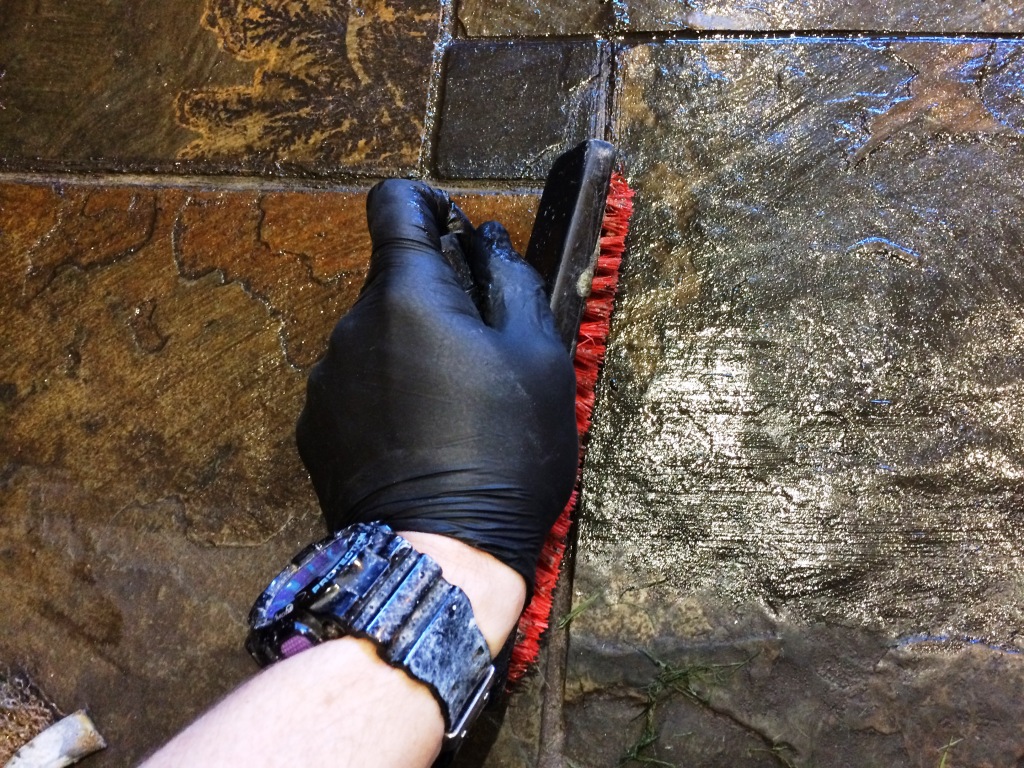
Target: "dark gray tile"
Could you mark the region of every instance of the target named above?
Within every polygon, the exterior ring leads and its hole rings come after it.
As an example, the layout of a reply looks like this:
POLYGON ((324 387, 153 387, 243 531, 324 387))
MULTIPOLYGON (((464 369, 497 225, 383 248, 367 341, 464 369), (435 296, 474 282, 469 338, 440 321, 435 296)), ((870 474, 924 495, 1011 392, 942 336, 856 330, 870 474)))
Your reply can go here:
POLYGON ((590 517, 583 538, 601 550, 628 532, 667 546, 665 558, 641 563, 653 573, 671 572, 823 616, 941 624, 952 620, 1007 633, 985 596, 996 575, 1011 573, 1004 552, 1016 550, 1014 476, 1024 469, 1024 430, 1011 415, 1024 403, 1021 362, 1014 350, 1023 295, 1021 154, 1011 85, 1019 44, 863 43, 656 44, 633 49, 621 59, 617 114, 620 146, 639 195, 624 293, 607 372, 617 386, 606 390, 589 457, 590 517), (915 590, 938 600, 925 611, 915 590))
POLYGON ((607 45, 594 41, 575 42, 553 41, 549 42, 469 42, 456 44, 448 51, 444 99, 437 153, 437 171, 444 178, 528 179, 544 177, 555 157, 567 148, 587 138, 604 136, 607 63, 607 45))
POLYGON ((611 597, 611 605, 597 606, 578 630, 579 638, 569 664, 573 679, 566 696, 567 758, 576 765, 598 768, 647 764, 659 760, 672 765, 733 766, 740 768, 845 768, 850 765, 930 767, 946 764, 1015 766, 1024 744, 1016 724, 1024 667, 1019 654, 968 640, 908 639, 897 643, 885 632, 849 626, 809 625, 775 617, 751 606, 698 607, 699 600, 683 601, 672 591, 649 588, 611 597), (603 622, 628 615, 662 614, 673 604, 684 621, 654 643, 642 636, 614 641, 595 632, 603 622), (643 655, 635 651, 637 641, 645 641, 643 655))
POLYGON ((469 37, 563 35, 596 34, 609 31, 614 25, 613 3, 600 0, 541 2, 537 0, 465 0, 458 5, 458 19, 462 33, 469 37))

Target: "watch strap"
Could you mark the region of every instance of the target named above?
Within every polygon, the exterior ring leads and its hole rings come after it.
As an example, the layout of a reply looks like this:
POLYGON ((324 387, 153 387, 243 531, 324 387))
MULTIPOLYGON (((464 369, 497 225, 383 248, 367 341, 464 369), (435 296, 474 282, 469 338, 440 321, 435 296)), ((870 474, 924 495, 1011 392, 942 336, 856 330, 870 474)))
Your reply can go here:
MULTIPOLYGON (((257 602, 249 619, 252 629, 247 646, 261 665, 296 654, 332 637, 353 636, 371 640, 383 660, 426 685, 438 701, 447 727, 443 752, 454 751, 487 702, 496 677, 487 643, 476 623, 470 602, 462 590, 444 580, 440 566, 382 523, 358 523, 312 545, 293 559, 296 566, 312 552, 338 553, 337 562, 299 594, 293 604, 278 613, 279 618, 266 616, 266 609, 273 596, 273 584, 257 602)), ((294 569, 284 571, 279 579, 287 579, 294 569)))
MULTIPOLYGON (((351 635, 368 638, 377 645, 382 658, 428 686, 440 703, 445 719, 447 740, 461 738, 485 702, 494 674, 487 642, 477 627, 469 599, 462 590, 443 579, 441 568, 432 558, 417 551, 404 539, 389 531, 381 533, 384 548, 391 552, 380 575, 350 610, 347 629, 351 635)), ((381 556, 369 547, 363 558, 368 561, 381 556)))

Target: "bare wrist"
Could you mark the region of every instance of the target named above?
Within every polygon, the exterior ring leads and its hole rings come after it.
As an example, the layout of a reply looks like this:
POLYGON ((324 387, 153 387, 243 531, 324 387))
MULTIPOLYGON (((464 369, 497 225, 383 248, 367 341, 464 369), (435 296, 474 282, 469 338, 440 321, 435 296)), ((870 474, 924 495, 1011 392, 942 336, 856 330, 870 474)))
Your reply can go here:
POLYGON ((477 624, 488 644, 492 657, 496 656, 510 633, 514 630, 525 603, 526 587, 524 580, 515 570, 488 554, 456 539, 444 535, 410 531, 396 531, 419 551, 431 557, 441 566, 445 580, 462 589, 470 600, 477 624))

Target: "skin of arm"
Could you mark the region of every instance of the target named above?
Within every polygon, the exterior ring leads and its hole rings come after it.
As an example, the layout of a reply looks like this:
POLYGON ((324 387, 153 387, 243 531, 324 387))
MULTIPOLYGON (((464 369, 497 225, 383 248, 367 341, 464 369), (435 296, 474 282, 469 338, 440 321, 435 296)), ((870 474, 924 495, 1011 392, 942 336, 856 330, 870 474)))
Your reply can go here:
MULTIPOLYGON (((183 766, 218 766, 342 768, 371 765, 430 768, 440 749, 445 727, 440 707, 426 686, 382 661, 370 641, 343 637, 322 644, 269 667, 223 699, 144 763, 144 768, 179 768, 183 766)), ((492 556, 450 537, 416 532, 400 533, 417 549, 440 563, 446 580, 464 590, 472 603, 476 620, 495 657, 516 623, 524 605, 526 587, 521 575, 492 556)))

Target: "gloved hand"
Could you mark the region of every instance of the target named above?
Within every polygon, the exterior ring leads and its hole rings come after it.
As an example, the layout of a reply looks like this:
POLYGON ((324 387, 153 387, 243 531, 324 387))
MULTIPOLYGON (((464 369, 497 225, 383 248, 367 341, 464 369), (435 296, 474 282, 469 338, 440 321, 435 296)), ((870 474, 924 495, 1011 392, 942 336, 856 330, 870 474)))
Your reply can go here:
POLYGON ((305 406, 297 425, 297 442, 331 531, 359 521, 384 521, 394 529, 448 535, 493 555, 522 575, 531 592, 537 560, 546 534, 567 501, 575 481, 577 461, 574 372, 568 354, 559 341, 540 277, 514 250, 503 227, 492 221, 474 230, 444 193, 419 183, 393 180, 378 184, 368 196, 368 222, 373 248, 369 272, 358 301, 334 328, 327 354, 310 372, 305 406), (454 229, 468 268, 462 277, 442 252, 441 237, 454 229))

